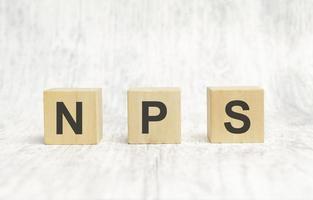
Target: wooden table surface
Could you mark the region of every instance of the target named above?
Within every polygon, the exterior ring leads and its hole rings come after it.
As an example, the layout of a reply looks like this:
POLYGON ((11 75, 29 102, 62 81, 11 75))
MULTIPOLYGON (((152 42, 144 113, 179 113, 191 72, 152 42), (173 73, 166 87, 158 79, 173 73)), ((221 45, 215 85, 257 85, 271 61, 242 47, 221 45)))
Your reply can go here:
POLYGON ((296 199, 313 199, 313 193, 313 72, 312 68, 313 36, 313 2, 309 0, 297 1, 236 0, 232 1, 198 0, 173 0, 169 1, 149 0, 81 0, 77 1, 43 0, 0 0, 0 199, 296 199), (104 138, 99 145, 89 146, 49 146, 43 144, 43 89, 58 87, 103 87, 104 138), (265 144, 209 144, 206 135, 206 86, 232 86, 249 86, 258 85, 265 89, 265 144), (182 145, 127 145, 127 102, 126 93, 128 88, 162 86, 180 87, 182 92, 182 145))

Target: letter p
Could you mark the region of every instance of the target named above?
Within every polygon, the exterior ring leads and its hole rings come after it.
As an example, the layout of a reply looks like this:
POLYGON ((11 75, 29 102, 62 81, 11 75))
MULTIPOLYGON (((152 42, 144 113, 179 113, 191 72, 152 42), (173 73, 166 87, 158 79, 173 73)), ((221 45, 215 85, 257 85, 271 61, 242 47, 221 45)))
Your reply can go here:
POLYGON ((143 101, 142 104, 142 134, 148 134, 149 132, 149 122, 161 121, 162 120, 166 117, 167 113, 167 109, 164 103, 163 103, 159 101, 143 101), (151 107, 157 107, 160 111, 158 115, 149 116, 149 108, 151 107))

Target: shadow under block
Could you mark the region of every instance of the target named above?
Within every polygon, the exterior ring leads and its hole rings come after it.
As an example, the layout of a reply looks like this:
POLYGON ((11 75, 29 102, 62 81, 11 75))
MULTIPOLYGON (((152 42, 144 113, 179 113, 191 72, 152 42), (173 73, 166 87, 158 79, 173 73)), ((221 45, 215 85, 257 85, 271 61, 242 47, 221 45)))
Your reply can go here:
POLYGON ((207 104, 208 110, 207 112, 208 116, 207 120, 208 130, 208 138, 211 143, 264 143, 264 93, 263 89, 256 87, 240 87, 216 88, 207 88, 207 104))
POLYGON ((99 143, 102 137, 102 89, 50 89, 44 91, 44 140, 45 144, 95 144, 99 143))
POLYGON ((181 143, 181 113, 180 88, 139 88, 137 89, 132 89, 128 90, 128 143, 133 144, 174 144, 181 143))

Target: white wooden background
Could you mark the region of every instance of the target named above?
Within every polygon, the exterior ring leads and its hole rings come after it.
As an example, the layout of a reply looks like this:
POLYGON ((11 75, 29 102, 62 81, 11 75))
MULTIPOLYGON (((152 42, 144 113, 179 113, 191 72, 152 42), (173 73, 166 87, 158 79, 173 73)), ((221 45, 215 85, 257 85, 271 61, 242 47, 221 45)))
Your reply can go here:
POLYGON ((309 0, 90 0, 0 0, 0 199, 217 199, 313 199, 313 5, 313 1, 309 0), (54 87, 102 87, 104 102, 104 137, 101 143, 95 146, 47 146, 43 144, 43 114, 42 93, 44 89, 54 87), (214 145, 206 141, 206 86, 224 86, 229 85, 261 85, 266 91, 266 135, 264 144, 214 145), (140 86, 177 86, 182 88, 182 145, 127 145, 126 88, 140 86))

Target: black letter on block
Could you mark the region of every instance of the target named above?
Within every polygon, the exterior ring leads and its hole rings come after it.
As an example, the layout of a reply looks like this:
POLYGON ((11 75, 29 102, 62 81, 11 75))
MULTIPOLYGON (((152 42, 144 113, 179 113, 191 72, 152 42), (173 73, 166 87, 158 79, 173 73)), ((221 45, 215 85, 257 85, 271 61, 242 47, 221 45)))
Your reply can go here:
POLYGON ((166 117, 167 113, 167 109, 164 103, 157 101, 146 101, 142 102, 142 133, 144 134, 148 134, 149 132, 149 121, 160 121, 164 119, 166 117), (149 107, 155 107, 159 108, 160 112, 159 115, 153 116, 149 116, 149 107))
POLYGON ((63 134, 63 118, 62 116, 64 115, 70 125, 75 133, 76 134, 82 134, 82 102, 76 102, 76 123, 74 120, 66 107, 63 102, 57 102, 57 112, 56 116, 57 124, 57 130, 56 134, 63 134))
POLYGON ((235 119, 241 120, 244 124, 241 128, 234 128, 229 121, 224 123, 226 129, 230 132, 234 134, 240 134, 244 133, 248 131, 250 127, 250 122, 249 118, 245 115, 238 113, 234 112, 232 109, 232 107, 236 106, 240 106, 243 110, 249 110, 249 107, 247 103, 243 101, 238 100, 232 101, 227 104, 225 110, 228 116, 235 119))

